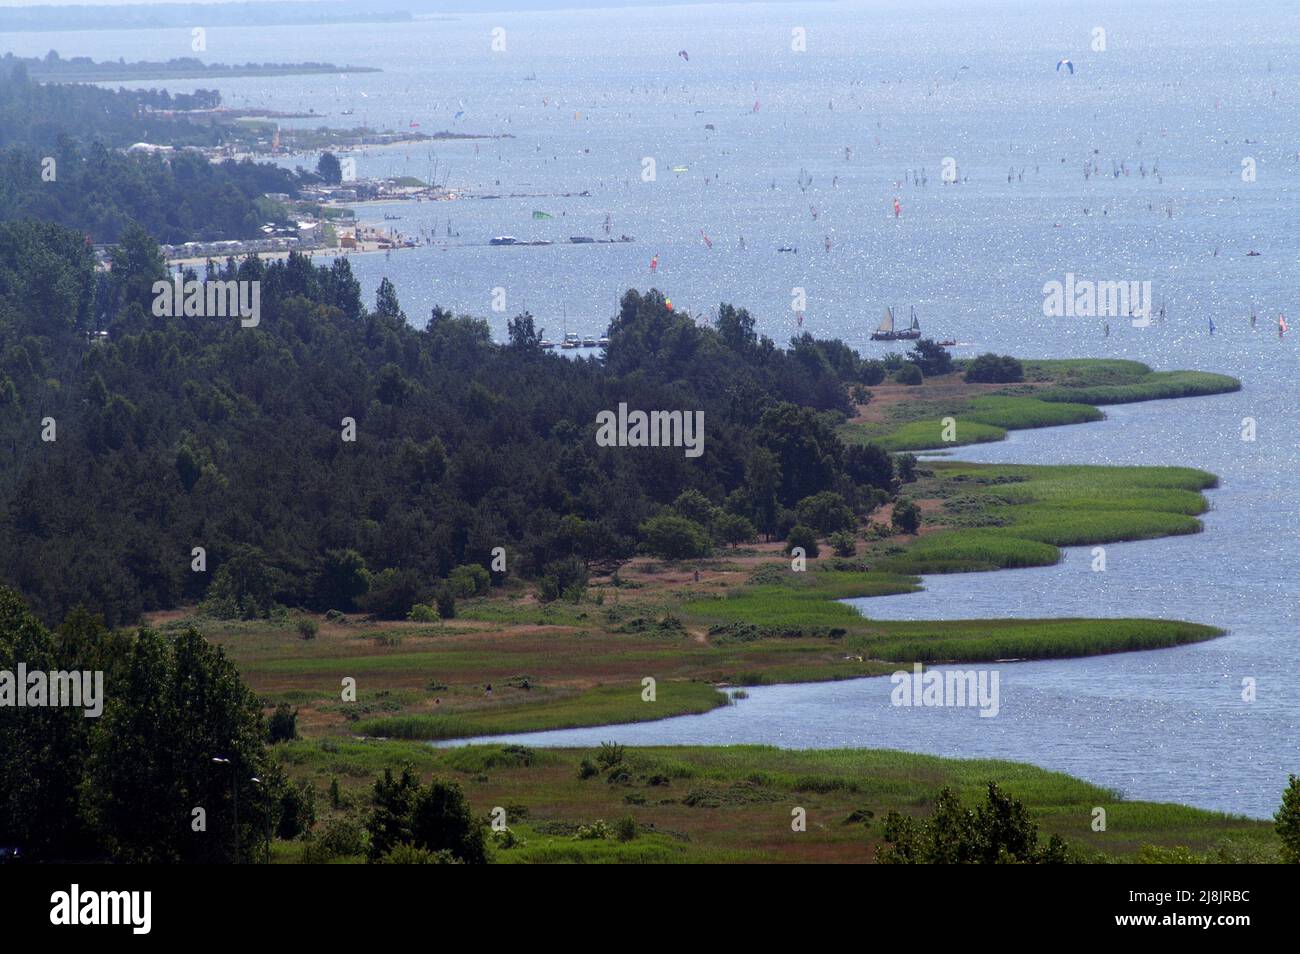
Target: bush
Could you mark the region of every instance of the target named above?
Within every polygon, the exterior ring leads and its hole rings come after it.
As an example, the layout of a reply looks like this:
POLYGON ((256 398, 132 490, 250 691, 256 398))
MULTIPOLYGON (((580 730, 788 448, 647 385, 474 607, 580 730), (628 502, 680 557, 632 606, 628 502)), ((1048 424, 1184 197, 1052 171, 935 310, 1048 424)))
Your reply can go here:
POLYGON ((612 832, 610 826, 603 820, 598 820, 590 825, 580 825, 574 837, 580 840, 605 840, 609 838, 612 832))
POLYGON ((995 783, 988 783, 986 802, 974 811, 964 808, 953 790, 945 787, 936 798, 934 815, 921 821, 891 810, 885 822, 885 844, 878 856, 882 863, 929 864, 1065 863, 1071 860, 1067 845, 1054 834, 1045 847, 1038 844, 1038 831, 1021 802, 1002 793, 995 783))
POLYGON ((359 824, 347 817, 329 819, 319 829, 310 835, 308 844, 326 860, 340 857, 362 855, 366 850, 365 833, 359 824))
POLYGON ((930 339, 919 339, 907 358, 916 365, 926 378, 952 373, 954 368, 950 353, 942 346, 930 339))
POLYGON ((852 557, 856 555, 857 549, 857 543, 855 535, 848 531, 841 531, 831 535, 830 542, 836 555, 840 557, 852 557))
POLYGON ((905 499, 900 499, 894 506, 892 517, 892 525, 896 532, 914 535, 918 532, 921 522, 921 513, 919 507, 912 501, 905 499))
POLYGON ((308 640, 314 639, 318 635, 319 627, 316 621, 307 617, 303 617, 297 620, 296 628, 301 639, 308 640))
POLYGON ((905 453, 897 456, 894 461, 898 478, 901 483, 909 483, 914 482, 917 478, 916 465, 917 467, 917 458, 913 454, 905 453))
POLYGON ((715 519, 713 525, 714 538, 720 544, 734 546, 740 543, 752 542, 756 537, 757 533, 752 523, 745 517, 729 513, 720 513, 715 519))
POLYGON ((602 742, 596 756, 598 762, 607 769, 622 763, 625 755, 625 749, 623 745, 612 742, 602 742))
POLYGON ((1019 382, 1024 379, 1023 367, 1020 361, 1011 356, 1000 356, 990 353, 975 357, 968 365, 964 377, 965 381, 971 383, 1010 383, 1019 382))
POLYGON ((286 783, 280 795, 280 810, 276 833, 278 838, 288 840, 295 838, 309 830, 316 820, 316 792, 311 783, 305 781, 297 785, 286 783))
POLYGON ((439 618, 435 609, 427 604, 418 603, 412 606, 407 616, 408 620, 417 622, 426 623, 436 622, 439 618))
POLYGON ((575 557, 551 562, 545 566, 539 585, 538 599, 545 604, 563 598, 575 603, 580 601, 586 589, 588 580, 588 572, 584 563, 575 557))
POLYGON ((219 619, 244 619, 263 618, 268 617, 274 604, 273 597, 276 587, 276 574, 267 564, 263 553, 255 547, 239 544, 217 570, 201 607, 204 612, 219 619))
POLYGON ((643 546, 647 553, 665 560, 679 560, 707 556, 711 549, 709 538, 704 528, 697 522, 675 514, 664 513, 650 519, 641 525, 640 530, 643 546))
POLYGON ((399 843, 388 852, 375 861, 379 864, 458 864, 462 863, 452 852, 445 850, 434 851, 416 847, 406 843, 399 843))
POLYGON ((408 767, 398 779, 388 770, 376 780, 372 796, 374 809, 367 827, 370 837, 369 860, 375 863, 403 843, 433 852, 446 851, 463 863, 485 863, 487 859, 483 825, 473 817, 459 784, 434 779, 426 789, 408 767))
POLYGON ((620 819, 616 825, 615 831, 617 839, 621 842, 629 842, 636 839, 639 834, 639 829, 635 818, 629 814, 620 819))
POLYGON ((857 524, 854 515, 840 495, 831 491, 823 491, 798 501, 796 509, 798 524, 812 528, 824 535, 853 528, 857 524))
POLYGON ((454 618, 456 614, 455 596, 450 586, 444 585, 438 588, 436 596, 436 607, 438 616, 444 620, 454 618))
POLYGON ((808 558, 815 558, 819 556, 819 550, 816 532, 807 526, 796 525, 789 532, 786 539, 786 546, 785 550, 788 555, 796 547, 801 547, 808 558))
POLYGON ((924 376, 920 368, 914 363, 905 363, 894 374, 894 379, 896 383, 904 385, 914 386, 922 384, 924 376))
POLYGON ((875 488, 886 489, 891 487, 894 479, 894 463, 888 452, 879 445, 874 443, 848 446, 845 450, 844 468, 847 475, 857 484, 875 488))
POLYGON ((449 579, 455 595, 460 598, 468 598, 483 595, 487 593, 491 583, 491 576, 487 569, 477 564, 460 565, 452 570, 449 579))
POLYGON ((369 591, 357 599, 357 605, 364 611, 380 619, 401 619, 406 617, 411 606, 420 599, 424 585, 422 579, 414 570, 388 568, 372 576, 369 591))
POLYGON ((292 708, 286 703, 280 703, 276 707, 268 722, 267 733, 269 742, 273 744, 294 739, 296 735, 296 722, 297 710, 292 708))

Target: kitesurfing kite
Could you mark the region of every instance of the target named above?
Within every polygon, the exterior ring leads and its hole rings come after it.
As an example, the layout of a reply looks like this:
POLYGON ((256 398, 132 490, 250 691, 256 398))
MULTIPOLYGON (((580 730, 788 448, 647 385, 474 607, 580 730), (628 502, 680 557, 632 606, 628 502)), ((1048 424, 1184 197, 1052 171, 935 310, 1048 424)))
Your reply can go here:
POLYGON ((1074 75, 1074 68, 1072 62, 1068 59, 1061 59, 1056 65, 1056 70, 1058 73, 1063 65, 1068 67, 1070 75, 1074 75))
POLYGON ((689 62, 689 57, 688 52, 684 50, 679 50, 678 55, 685 60, 689 62))

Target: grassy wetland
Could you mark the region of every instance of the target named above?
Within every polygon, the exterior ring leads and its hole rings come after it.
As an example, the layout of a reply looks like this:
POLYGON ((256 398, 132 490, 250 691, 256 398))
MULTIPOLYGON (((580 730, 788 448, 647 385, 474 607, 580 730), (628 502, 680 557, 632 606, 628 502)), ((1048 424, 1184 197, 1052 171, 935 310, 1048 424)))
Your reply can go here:
MULTIPOLYGON (((887 506, 872 513, 858 529, 853 556, 834 555, 826 542, 801 573, 776 541, 724 549, 707 559, 674 563, 639 557, 610 575, 593 577, 581 601, 540 602, 529 587, 508 586, 460 604, 455 620, 388 622, 341 615, 318 620, 308 640, 297 615, 258 622, 200 621, 207 636, 225 647, 265 703, 295 705, 303 738, 279 748, 287 771, 319 788, 340 786, 327 814, 343 825, 378 771, 401 764, 462 781, 475 808, 508 805, 512 834, 494 849, 499 861, 617 861, 874 860, 885 812, 923 811, 943 784, 969 796, 993 778, 1025 803, 1044 834, 1062 834, 1089 860, 1210 860, 1268 855, 1272 835, 1258 823, 1172 805, 1127 802, 1075 779, 1010 762, 956 761, 884 751, 784 751, 765 747, 679 748, 589 751, 490 746, 434 750, 428 741, 659 719, 727 706, 746 686, 884 675, 912 663, 1047 659, 1162 648, 1214 638, 1222 631, 1190 621, 1139 619, 992 619, 902 622, 873 620, 840 600, 917 591, 921 575, 1051 565, 1062 548, 1199 532, 1214 475, 1189 468, 993 465, 940 460, 920 462, 905 492, 923 514, 918 534, 896 533, 887 506), (1111 835, 1090 832, 1090 810, 1107 804, 1126 822, 1111 835), (809 810, 811 838, 789 838, 791 805, 809 810), (357 679, 356 702, 340 702, 340 673, 357 679), (646 675, 658 684, 653 702, 642 698, 646 675)), ((955 374, 915 388, 883 385, 840 431, 846 440, 873 440, 895 449, 940 446, 944 417, 956 420, 956 443, 1001 439, 1006 430, 1095 421, 1103 415, 1094 405, 1119 394, 1155 398, 1235 389, 1234 379, 1184 372, 1159 375, 1132 361, 1026 362, 1026 383, 1010 386, 968 385, 955 374)), ((166 614, 154 622, 174 628, 196 621, 184 614, 166 614)), ((296 862, 298 846, 281 845, 276 858, 296 862)))
MULTIPOLYGON (((1023 765, 866 750, 790 751, 755 746, 549 750, 493 745, 434 749, 430 741, 629 723, 704 712, 735 702, 747 686, 886 675, 910 664, 1065 658, 1176 646, 1221 636, 1221 630, 1191 621, 1139 619, 875 621, 840 600, 918 591, 924 574, 981 572, 1054 564, 1066 548, 1199 532, 1215 476, 1192 468, 962 463, 952 459, 920 462, 904 493, 923 513, 918 534, 897 533, 889 506, 878 508, 859 524, 852 555, 835 554, 826 540, 800 573, 779 541, 724 548, 707 559, 668 563, 643 556, 591 581, 583 598, 541 603, 530 586, 508 585, 459 603, 454 620, 377 622, 364 617, 281 615, 265 621, 216 621, 168 612, 152 621, 166 629, 197 623, 236 660, 243 676, 265 703, 295 706, 301 738, 276 748, 289 775, 331 793, 323 831, 351 831, 378 772, 404 764, 423 777, 455 777, 477 810, 506 807, 511 832, 490 842, 498 862, 744 862, 748 860, 875 860, 889 810, 924 814, 945 784, 971 799, 992 779, 1024 803, 1043 835, 1062 834, 1080 860, 1269 860, 1274 842, 1267 825, 1179 806, 1129 801, 1070 777, 1023 765), (1112 811, 1110 834, 1090 831, 1096 805, 1112 811), (789 833, 793 806, 810 814, 806 837, 789 833), (356 702, 341 702, 340 675, 356 678, 356 702), (656 680, 653 702, 641 695, 646 676, 656 680)), ((1100 421, 1099 403, 1209 393, 1238 388, 1231 378, 1186 372, 1159 374, 1131 361, 1026 361, 1026 381, 1009 386, 969 385, 957 373, 910 386, 880 385, 840 431, 845 441, 873 441, 897 451, 1002 439, 1008 430, 1100 421)), ((361 860, 342 845, 277 844, 276 860, 361 860)))

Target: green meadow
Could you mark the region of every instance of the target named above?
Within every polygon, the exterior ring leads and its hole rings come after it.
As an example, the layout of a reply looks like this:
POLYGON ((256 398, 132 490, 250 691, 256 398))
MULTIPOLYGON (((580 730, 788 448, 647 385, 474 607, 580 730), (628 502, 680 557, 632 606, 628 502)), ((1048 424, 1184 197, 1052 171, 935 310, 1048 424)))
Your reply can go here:
MULTIPOLYGON (((1270 824, 1176 805, 1125 800, 1116 793, 1065 775, 1018 763, 990 760, 956 760, 884 750, 785 750, 766 746, 539 749, 522 746, 482 745, 445 749, 401 741, 299 740, 277 748, 286 771, 324 793, 337 780, 340 797, 337 808, 322 799, 322 827, 351 819, 359 825, 373 779, 385 769, 407 764, 423 776, 456 780, 481 818, 500 808, 510 831, 490 838, 492 860, 499 863, 764 862, 869 862, 876 858, 888 812, 927 815, 939 790, 947 785, 972 805, 990 780, 1024 803, 1042 838, 1055 833, 1065 839, 1078 860, 1104 863, 1144 861, 1270 861, 1276 859, 1276 838, 1270 824), (791 813, 797 807, 807 812, 807 831, 791 831, 791 813), (1097 808, 1107 812, 1105 832, 1091 829, 1097 808)), ((285 864, 303 860, 306 844, 278 842, 274 858, 285 864)), ((355 853, 330 860, 355 863, 363 858, 355 853)))
POLYGON ((845 424, 840 437, 849 442, 873 441, 892 451, 911 451, 992 442, 1004 439, 1008 431, 1093 422, 1104 418, 1097 405, 1101 405, 1217 394, 1241 389, 1239 380, 1227 376, 1197 371, 1156 372, 1136 361, 1097 359, 1070 359, 1062 360, 1024 360, 1025 383, 1007 385, 991 393, 945 401, 914 400, 891 406, 888 422, 845 424), (951 418, 951 427, 945 435, 945 418, 951 418))

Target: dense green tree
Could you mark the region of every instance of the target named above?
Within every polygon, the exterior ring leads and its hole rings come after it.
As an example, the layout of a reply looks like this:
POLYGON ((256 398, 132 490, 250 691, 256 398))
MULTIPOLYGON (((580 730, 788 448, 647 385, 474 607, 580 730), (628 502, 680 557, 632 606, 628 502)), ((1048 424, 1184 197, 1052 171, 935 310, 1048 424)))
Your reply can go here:
POLYGON ((342 183, 342 167, 340 161, 333 153, 326 151, 319 156, 315 171, 327 184, 336 185, 342 183))
POLYGON ((954 369, 952 358, 947 349, 930 339, 919 339, 906 357, 917 366, 925 377, 933 377, 952 373, 954 369))
POLYGON ((1289 775, 1288 785, 1283 795, 1281 804, 1274 817, 1276 830, 1281 842, 1281 859, 1286 864, 1300 864, 1300 779, 1295 775, 1289 775))
POLYGON ((700 524, 681 516, 665 513, 647 520, 640 529, 646 552, 663 559, 678 560, 706 556, 711 549, 707 532, 700 524))

